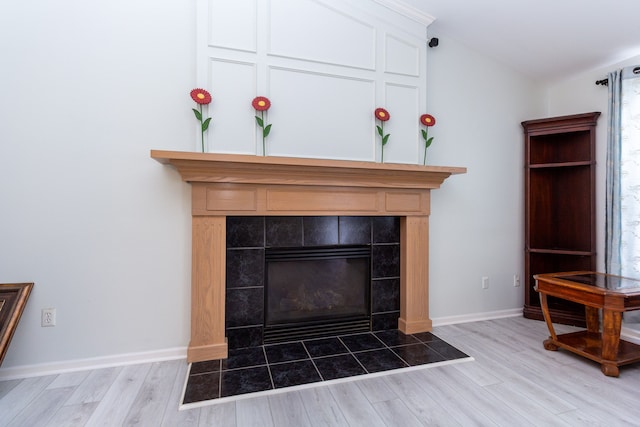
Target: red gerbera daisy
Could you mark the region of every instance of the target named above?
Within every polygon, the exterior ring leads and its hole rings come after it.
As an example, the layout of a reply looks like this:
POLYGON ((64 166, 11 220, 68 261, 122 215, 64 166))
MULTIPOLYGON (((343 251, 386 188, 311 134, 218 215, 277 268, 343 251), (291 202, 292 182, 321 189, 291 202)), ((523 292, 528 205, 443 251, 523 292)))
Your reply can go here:
POLYGON ((376 118, 381 121, 388 121, 390 118, 388 111, 383 108, 376 108, 374 112, 376 118))
POLYGON ((432 115, 428 114, 424 114, 420 116, 420 121, 427 129, 421 129, 422 138, 423 138, 425 142, 424 157, 423 164, 426 165, 427 148, 432 144, 433 138, 428 136, 428 129, 436 124, 436 119, 432 115))
POLYGON ((432 115, 428 114, 424 114, 420 116, 420 122, 424 125, 428 127, 434 126, 436 122, 436 120, 432 115))
POLYGON ((390 119, 390 115, 386 109, 382 108, 376 108, 374 111, 374 116, 381 122, 380 125, 377 125, 376 128, 381 138, 381 162, 384 163, 384 146, 387 144, 390 134, 384 134, 384 123, 390 119))
POLYGON ((202 152, 205 152, 204 141, 204 133, 208 128, 211 121, 211 118, 204 119, 203 114, 203 105, 211 104, 212 98, 209 92, 205 90, 200 88, 195 88, 190 93, 191 98, 198 104, 198 109, 192 108, 192 112, 193 111, 196 118, 200 123, 201 136, 202 152))
POLYGON ((212 98, 209 92, 203 89, 198 88, 191 90, 190 94, 192 98, 195 102, 199 104, 204 105, 211 103, 212 99, 212 98))
POLYGON ((265 97, 260 96, 255 98, 252 102, 252 105, 255 110, 260 111, 265 111, 269 109, 271 105, 270 101, 269 99, 265 97))
POLYGON ((260 116, 255 115, 256 122, 261 129, 262 127, 263 155, 266 155, 266 145, 265 141, 270 132, 271 128, 271 124, 266 125, 265 120, 265 112, 270 108, 271 104, 270 100, 267 97, 259 96, 254 98, 252 102, 252 106, 256 111, 260 112, 260 116))

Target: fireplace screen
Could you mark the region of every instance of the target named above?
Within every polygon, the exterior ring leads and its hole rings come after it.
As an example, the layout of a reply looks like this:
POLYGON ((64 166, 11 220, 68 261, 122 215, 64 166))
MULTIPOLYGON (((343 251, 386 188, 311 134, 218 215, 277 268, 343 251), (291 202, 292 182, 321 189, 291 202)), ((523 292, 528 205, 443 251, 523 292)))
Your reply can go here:
POLYGON ((297 337, 309 337, 343 332, 369 330, 370 314, 370 247, 357 247, 305 248, 283 249, 266 249, 265 288, 265 342, 297 337))

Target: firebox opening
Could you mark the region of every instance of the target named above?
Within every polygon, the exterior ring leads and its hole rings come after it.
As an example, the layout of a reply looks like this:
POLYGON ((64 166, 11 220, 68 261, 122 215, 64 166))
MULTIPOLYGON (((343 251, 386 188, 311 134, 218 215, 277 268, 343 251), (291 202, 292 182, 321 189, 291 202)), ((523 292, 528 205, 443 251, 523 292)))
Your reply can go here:
POLYGON ((265 252, 265 322, 264 343, 365 331, 370 331, 371 314, 370 305, 371 250, 369 246, 331 246, 333 247, 295 248, 267 248, 265 252))

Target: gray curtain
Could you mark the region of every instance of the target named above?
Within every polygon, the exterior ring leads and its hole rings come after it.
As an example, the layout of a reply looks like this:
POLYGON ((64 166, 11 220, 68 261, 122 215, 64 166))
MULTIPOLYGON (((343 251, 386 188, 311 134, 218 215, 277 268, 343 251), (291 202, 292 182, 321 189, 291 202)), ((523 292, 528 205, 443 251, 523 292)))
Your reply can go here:
POLYGON ((640 278, 640 176, 638 172, 640 164, 640 66, 631 66, 613 72, 608 75, 609 98, 609 113, 606 171, 606 211, 605 268, 607 273, 631 277, 640 278))
POLYGON ((621 271, 620 251, 621 229, 620 202, 620 173, 621 131, 621 104, 622 82, 622 70, 617 70, 608 74, 608 90, 609 94, 607 150, 606 169, 606 211, 605 222, 606 226, 605 243, 605 271, 609 274, 619 275, 621 271))

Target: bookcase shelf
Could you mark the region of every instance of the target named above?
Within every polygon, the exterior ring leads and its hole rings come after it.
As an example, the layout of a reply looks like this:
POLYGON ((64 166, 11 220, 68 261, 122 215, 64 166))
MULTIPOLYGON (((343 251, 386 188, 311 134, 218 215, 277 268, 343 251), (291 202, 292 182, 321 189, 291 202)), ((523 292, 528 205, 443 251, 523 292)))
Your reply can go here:
MULTIPOLYGON (((535 274, 582 270, 595 270, 596 251, 595 244, 595 130, 599 112, 526 121, 522 122, 525 140, 525 303, 523 312, 525 317, 543 320, 538 294, 534 289, 535 282, 533 278, 535 274)), ((584 308, 579 304, 549 297, 550 314, 554 322, 576 325, 585 325, 584 308)))

